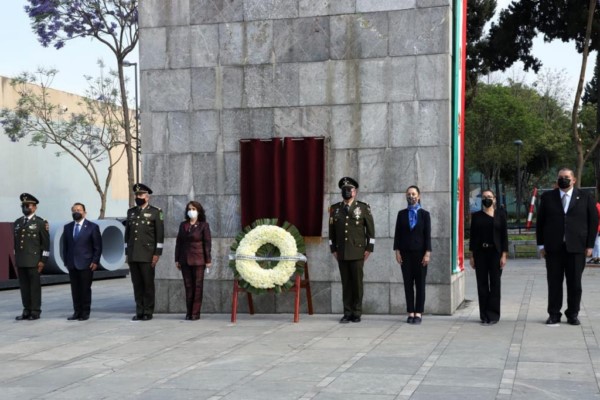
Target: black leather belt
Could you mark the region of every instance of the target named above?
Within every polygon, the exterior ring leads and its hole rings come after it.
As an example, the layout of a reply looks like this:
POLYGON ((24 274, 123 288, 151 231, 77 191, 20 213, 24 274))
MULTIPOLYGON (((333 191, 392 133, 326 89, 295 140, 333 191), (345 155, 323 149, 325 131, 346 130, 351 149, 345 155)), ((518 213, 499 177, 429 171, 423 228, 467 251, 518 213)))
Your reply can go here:
POLYGON ((482 243, 482 248, 493 248, 494 246, 494 244, 484 243, 482 243))

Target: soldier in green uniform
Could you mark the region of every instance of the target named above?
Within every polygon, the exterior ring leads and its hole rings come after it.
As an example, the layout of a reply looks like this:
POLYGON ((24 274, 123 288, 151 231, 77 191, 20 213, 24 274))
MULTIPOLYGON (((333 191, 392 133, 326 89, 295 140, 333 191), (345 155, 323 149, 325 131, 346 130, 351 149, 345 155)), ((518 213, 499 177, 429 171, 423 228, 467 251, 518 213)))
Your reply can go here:
POLYGON ((331 251, 338 262, 341 277, 343 296, 344 315, 339 323, 361 322, 363 289, 363 266, 370 254, 374 250, 375 236, 374 222, 370 207, 368 204, 355 199, 359 185, 357 181, 349 177, 345 177, 340 180, 338 185, 342 193, 343 201, 332 205, 329 211, 329 242, 331 251))
POLYGON ((21 217, 14 222, 14 246, 16 265, 18 269, 18 275, 23 307, 22 315, 16 316, 16 320, 36 320, 40 318, 41 310, 41 291, 40 274, 49 256, 49 250, 50 242, 47 221, 35 215, 39 202, 32 194, 24 193, 20 196, 22 211, 25 217, 21 217))
POLYGON ((133 285, 136 308, 136 314, 131 320, 136 321, 147 321, 152 319, 155 305, 155 288, 154 284, 155 268, 163 249, 164 235, 164 227, 162 210, 149 204, 149 200, 152 190, 144 184, 138 183, 132 187, 136 195, 135 201, 137 206, 128 210, 125 234, 125 244, 127 260, 133 285))

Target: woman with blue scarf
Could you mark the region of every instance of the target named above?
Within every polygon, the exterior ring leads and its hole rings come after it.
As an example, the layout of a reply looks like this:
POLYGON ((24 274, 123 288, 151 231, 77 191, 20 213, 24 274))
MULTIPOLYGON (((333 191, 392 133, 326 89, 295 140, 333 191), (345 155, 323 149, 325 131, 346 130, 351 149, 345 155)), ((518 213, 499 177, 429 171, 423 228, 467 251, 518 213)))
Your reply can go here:
POLYGON ((422 320, 422 314, 424 310, 425 294, 425 284, 428 264, 430 259, 431 247, 431 225, 429 212, 421 208, 420 200, 420 189, 414 185, 407 188, 406 195, 408 207, 398 212, 395 228, 394 245, 396 260, 401 266, 404 284, 408 316, 407 323, 412 324, 420 324, 422 320))

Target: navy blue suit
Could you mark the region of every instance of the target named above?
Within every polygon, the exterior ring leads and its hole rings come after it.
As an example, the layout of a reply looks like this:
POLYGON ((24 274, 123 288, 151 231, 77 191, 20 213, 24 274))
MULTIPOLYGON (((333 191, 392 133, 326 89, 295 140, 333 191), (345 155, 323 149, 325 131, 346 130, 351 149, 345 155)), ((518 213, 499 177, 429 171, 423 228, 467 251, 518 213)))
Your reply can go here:
POLYGON ((99 265, 102 249, 102 239, 98 225, 84 218, 78 237, 74 238, 75 221, 65 225, 62 240, 62 254, 64 262, 69 271, 74 310, 74 316, 79 317, 89 317, 91 305, 91 288, 93 277, 93 272, 90 268, 91 263, 99 265))

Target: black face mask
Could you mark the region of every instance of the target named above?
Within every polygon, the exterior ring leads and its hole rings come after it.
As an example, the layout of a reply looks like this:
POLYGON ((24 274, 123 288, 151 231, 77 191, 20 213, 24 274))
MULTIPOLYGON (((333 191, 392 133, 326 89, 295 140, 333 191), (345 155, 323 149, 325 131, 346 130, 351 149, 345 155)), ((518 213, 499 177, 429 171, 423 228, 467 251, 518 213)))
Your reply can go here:
POLYGON ((571 183, 571 179, 566 177, 559 177, 557 181, 558 187, 562 189, 566 189, 570 187, 571 183))
POLYGON ((33 212, 33 210, 28 207, 29 206, 23 205, 22 208, 22 213, 26 216, 28 216, 32 214, 33 212))
POLYGON ((137 206, 141 206, 145 204, 146 202, 146 200, 142 198, 135 198, 135 202, 137 206))
POLYGON ((488 208, 492 206, 493 204, 493 199, 489 198, 485 198, 483 199, 482 200, 482 205, 486 208, 488 208))
POLYGON ((350 187, 343 187, 341 193, 344 200, 348 200, 352 198, 352 188, 350 187))
POLYGON ((406 197, 408 205, 414 206, 417 202, 417 197, 406 196, 408 197, 406 197))
POLYGON ((74 221, 78 221, 82 219, 83 217, 82 213, 78 212, 73 212, 72 215, 72 217, 74 221))

